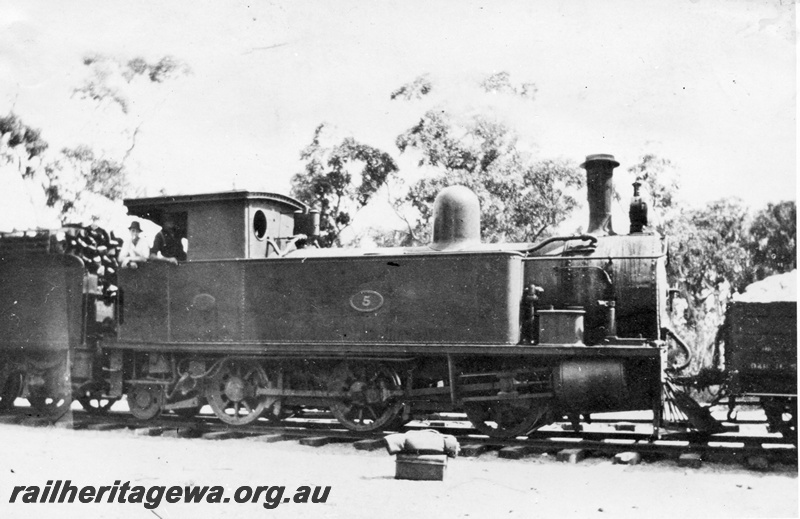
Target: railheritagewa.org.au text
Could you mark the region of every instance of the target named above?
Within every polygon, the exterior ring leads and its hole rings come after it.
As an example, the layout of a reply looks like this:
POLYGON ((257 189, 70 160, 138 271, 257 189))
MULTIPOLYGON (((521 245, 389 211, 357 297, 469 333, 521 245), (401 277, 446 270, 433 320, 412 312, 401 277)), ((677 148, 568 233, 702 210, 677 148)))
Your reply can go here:
POLYGON ((115 480, 112 485, 102 486, 89 485, 79 486, 68 480, 48 480, 44 486, 32 485, 13 486, 8 503, 17 504, 66 504, 79 503, 134 504, 152 510, 164 503, 206 504, 243 503, 260 504, 267 509, 273 509, 282 504, 319 504, 326 503, 330 496, 332 486, 299 486, 291 490, 285 486, 271 485, 242 485, 229 494, 223 486, 197 485, 174 486, 156 485, 147 486, 133 485, 128 481, 115 480))

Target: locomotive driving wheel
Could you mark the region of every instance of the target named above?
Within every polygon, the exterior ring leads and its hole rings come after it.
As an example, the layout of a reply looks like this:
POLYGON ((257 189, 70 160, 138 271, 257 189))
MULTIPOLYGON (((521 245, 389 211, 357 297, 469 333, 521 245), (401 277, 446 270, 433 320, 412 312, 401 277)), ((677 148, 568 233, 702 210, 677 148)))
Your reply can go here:
POLYGON ((206 396, 211 407, 218 418, 224 422, 233 425, 245 425, 253 422, 259 418, 265 410, 273 404, 275 398, 266 398, 257 394, 258 388, 273 388, 274 384, 267 376, 263 368, 254 362, 236 361, 229 360, 224 362, 218 371, 212 376, 206 396))
POLYGON ((479 432, 494 438, 509 438, 526 435, 532 431, 549 423, 547 416, 550 409, 549 402, 536 399, 529 399, 522 398, 516 399, 476 402, 469 402, 464 405, 468 419, 479 432))
POLYGON ((141 420, 149 420, 159 415, 162 408, 162 390, 160 385, 156 384, 132 384, 127 393, 127 400, 130 411, 133 416, 141 420))
POLYGON ((400 419, 402 403, 396 396, 401 384, 401 380, 395 371, 385 366, 365 365, 352 367, 344 363, 338 366, 329 385, 331 391, 347 393, 346 397, 334 402, 330 407, 331 412, 343 426, 350 430, 362 432, 378 430, 396 425, 400 419))

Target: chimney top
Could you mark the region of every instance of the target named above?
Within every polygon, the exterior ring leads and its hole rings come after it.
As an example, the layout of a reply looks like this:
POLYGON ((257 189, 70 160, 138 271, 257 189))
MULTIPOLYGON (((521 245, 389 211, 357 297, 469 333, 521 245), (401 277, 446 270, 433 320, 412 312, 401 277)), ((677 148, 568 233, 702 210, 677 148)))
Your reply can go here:
POLYGON ((584 163, 579 166, 585 169, 593 162, 610 162, 613 168, 617 168, 620 164, 615 159, 613 155, 609 154, 594 154, 590 155, 587 155, 584 163))

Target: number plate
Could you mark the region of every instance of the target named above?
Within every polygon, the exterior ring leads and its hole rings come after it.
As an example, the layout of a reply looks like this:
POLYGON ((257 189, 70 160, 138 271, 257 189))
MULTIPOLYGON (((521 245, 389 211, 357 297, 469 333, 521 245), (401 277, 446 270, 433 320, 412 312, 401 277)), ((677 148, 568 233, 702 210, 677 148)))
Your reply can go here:
POLYGON ((384 298, 380 293, 370 290, 363 290, 350 297, 350 306, 357 311, 362 312, 372 312, 377 310, 384 304, 384 298))

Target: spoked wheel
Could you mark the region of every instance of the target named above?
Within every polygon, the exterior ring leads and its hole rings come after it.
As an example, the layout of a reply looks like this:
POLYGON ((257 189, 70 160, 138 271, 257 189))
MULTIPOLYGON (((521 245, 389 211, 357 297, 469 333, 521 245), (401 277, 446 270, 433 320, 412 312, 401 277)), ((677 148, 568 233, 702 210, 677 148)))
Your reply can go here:
POLYGON ((0 372, 0 412, 9 410, 13 408, 16 398, 20 395, 22 386, 22 374, 18 372, 4 373, 0 372))
POLYGON ((77 399, 83 408, 90 414, 104 414, 120 399, 118 398, 106 397, 102 388, 95 385, 91 385, 85 388, 77 399))
POLYGON ((217 417, 224 422, 233 425, 245 425, 253 422, 261 416, 265 409, 272 405, 274 398, 259 396, 257 392, 258 388, 271 388, 275 385, 270 381, 265 372, 259 365, 251 362, 235 361, 225 361, 225 362, 212 378, 207 395, 208 401, 217 417))
POLYGON ((477 402, 470 402, 465 405, 466 414, 473 426, 481 433, 494 438, 508 438, 526 435, 534 430, 551 422, 549 419, 550 403, 539 399, 510 399, 504 400, 477 402))
POLYGON ((162 403, 163 399, 161 386, 156 384, 133 384, 127 392, 127 401, 131 414, 138 419, 143 420, 149 420, 159 415, 162 409, 162 403))
POLYGON ((347 396, 331 405, 330 410, 340 423, 347 429, 361 432, 378 430, 393 426, 398 423, 403 402, 397 397, 402 383, 395 371, 385 366, 373 365, 350 366, 342 363, 336 370, 329 389, 338 392, 345 392, 347 396))

